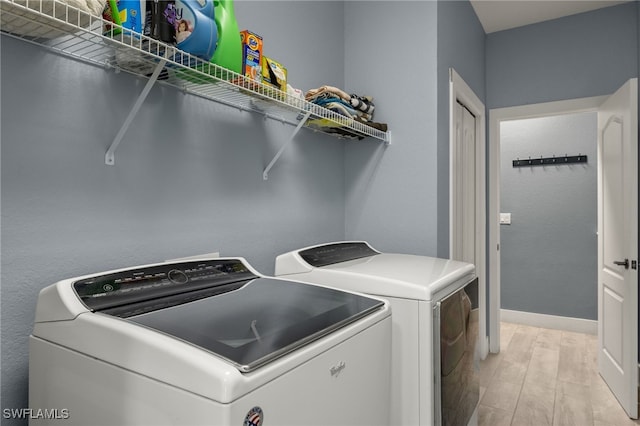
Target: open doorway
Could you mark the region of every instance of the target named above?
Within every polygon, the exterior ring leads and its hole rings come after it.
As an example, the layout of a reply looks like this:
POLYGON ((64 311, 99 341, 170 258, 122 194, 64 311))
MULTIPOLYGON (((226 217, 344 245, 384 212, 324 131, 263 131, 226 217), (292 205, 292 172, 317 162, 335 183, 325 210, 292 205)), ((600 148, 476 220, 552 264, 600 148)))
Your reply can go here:
MULTIPOLYGON (((565 114, 597 111, 597 124, 597 294, 598 314, 596 320, 598 339, 598 358, 599 372, 629 416, 636 419, 638 415, 637 397, 638 391, 638 275, 637 270, 638 242, 638 110, 637 79, 630 79, 613 94, 608 96, 492 110, 490 114, 490 162, 496 166, 489 168, 490 189, 489 236, 489 274, 490 278, 489 301, 490 324, 489 343, 491 352, 500 352, 501 281, 501 199, 500 183, 503 178, 500 167, 503 141, 503 124, 510 121, 565 114)), ((536 156, 521 159, 515 158, 513 165, 524 163, 527 168, 544 162, 536 156)), ((565 303, 579 303, 565 296, 565 303)), ((502 218, 505 223, 509 218, 505 214, 502 218)), ((556 323, 559 318, 553 317, 552 324, 556 323)), ((562 260, 571 258, 564 253, 562 260)))
MULTIPOLYGON (((534 135, 527 131, 527 125, 534 125, 551 130, 569 116, 574 121, 593 119, 594 133, 597 120, 596 113, 605 96, 573 100, 495 109, 489 111, 489 155, 490 161, 489 174, 490 197, 489 214, 489 350, 494 353, 500 351, 500 323, 502 268, 501 227, 510 227, 507 231, 515 231, 516 225, 523 217, 513 212, 501 211, 502 163, 511 164, 511 171, 523 185, 513 191, 532 190, 530 196, 518 193, 513 197, 525 196, 526 201, 543 201, 548 196, 547 206, 541 206, 537 213, 541 216, 553 216, 553 206, 558 204, 558 200, 567 195, 555 190, 559 187, 552 184, 554 180, 569 176, 572 180, 576 180, 576 170, 564 169, 554 166, 513 167, 512 161, 545 158, 583 154, 587 155, 591 170, 578 164, 564 167, 580 167, 578 174, 586 175, 595 170, 596 164, 595 154, 590 159, 587 152, 563 152, 569 150, 563 141, 562 153, 554 149, 552 139, 541 140, 539 146, 525 143, 534 135), (512 133, 508 137, 513 139, 509 153, 513 158, 501 159, 502 147, 504 143, 502 131, 503 123, 512 133), (508 213, 502 216, 501 226, 500 213, 508 213), (517 132, 524 132, 520 138, 517 132)), ((520 250, 509 255, 526 256, 532 250, 540 249, 545 256, 549 254, 543 236, 558 225, 562 218, 535 217, 535 212, 529 207, 524 214, 532 219, 532 226, 543 226, 545 229, 527 229, 520 233, 510 232, 511 242, 520 250)), ((560 315, 550 310, 543 314, 529 315, 529 320, 541 326, 558 326, 550 322, 565 320, 563 327, 580 331, 595 332, 592 321, 581 321, 560 315)), ((512 312, 525 312, 526 304, 536 303, 536 299, 518 300, 518 287, 509 294, 512 312)), ((545 291, 540 287, 554 282, 535 285, 535 289, 530 289, 531 270, 544 267, 534 263, 527 265, 530 269, 520 282, 529 291, 545 291)), ((592 230, 586 230, 587 238, 591 238, 596 245, 595 222, 592 230)), ((596 292, 597 273, 594 269, 592 291, 596 292)), ((508 274, 517 274, 518 265, 511 265, 508 274)), ((591 213, 594 217, 597 211, 594 203, 591 213)), ((555 265, 554 269, 561 270, 563 265, 555 265)), ((594 152, 596 135, 592 135, 594 152)), ((593 193, 594 197, 597 191, 594 180, 593 193)), ((542 299, 553 294, 543 294, 542 299)), ((564 291, 565 287, 554 290, 564 291)), ((572 185, 562 185, 568 189, 572 185)), ((567 299, 564 303, 573 303, 567 299)), ((518 201, 511 199, 508 203, 518 201)), ((572 265, 564 265, 569 269, 572 265)), ((598 299, 595 292, 593 298, 598 299)), ((561 302, 554 299, 553 303, 561 302)))
POLYGON ((501 285, 501 317, 503 321, 535 325, 593 334, 597 332, 597 112, 591 111, 502 121, 500 127, 501 165, 500 205, 501 285))

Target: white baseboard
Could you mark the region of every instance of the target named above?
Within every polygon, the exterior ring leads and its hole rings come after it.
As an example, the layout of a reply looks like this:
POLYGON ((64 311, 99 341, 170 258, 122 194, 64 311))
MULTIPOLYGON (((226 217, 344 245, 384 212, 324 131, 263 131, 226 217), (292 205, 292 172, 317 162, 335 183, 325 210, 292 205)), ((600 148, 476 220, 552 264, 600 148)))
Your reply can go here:
POLYGON ((501 321, 546 328, 597 335, 597 320, 591 320, 542 314, 502 309, 500 311, 501 321))

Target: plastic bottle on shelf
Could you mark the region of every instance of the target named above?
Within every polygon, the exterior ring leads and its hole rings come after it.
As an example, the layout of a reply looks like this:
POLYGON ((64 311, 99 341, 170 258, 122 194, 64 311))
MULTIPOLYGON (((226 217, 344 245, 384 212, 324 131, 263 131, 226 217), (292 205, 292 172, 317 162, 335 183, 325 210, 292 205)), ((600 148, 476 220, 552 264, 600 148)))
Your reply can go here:
POLYGON ((146 17, 144 35, 157 39, 166 43, 173 44, 175 43, 175 27, 173 23, 168 21, 175 6, 175 0, 146 0, 146 17))
POLYGON ((237 73, 241 73, 242 61, 242 47, 239 29, 235 15, 233 0, 215 0, 215 20, 219 30, 219 34, 218 45, 211 62, 219 66, 237 73))
POLYGON ((207 61, 211 60, 217 48, 218 40, 218 28, 216 24, 214 2, 213 0, 175 0, 174 10, 169 12, 174 14, 170 17, 175 29, 175 39, 177 48, 207 61))
MULTIPOLYGON (((233 0, 214 0, 215 22, 218 32, 217 46, 213 55, 209 62, 216 65, 221 68, 208 67, 208 64, 187 64, 183 61, 176 61, 191 67, 200 72, 211 75, 223 80, 230 80, 236 77, 225 70, 229 70, 237 74, 241 73, 242 59, 242 47, 239 28, 236 20, 233 3, 233 0)), ((176 70, 175 76, 198 84, 205 83, 211 83, 212 80, 203 78, 201 74, 188 70, 176 70)))

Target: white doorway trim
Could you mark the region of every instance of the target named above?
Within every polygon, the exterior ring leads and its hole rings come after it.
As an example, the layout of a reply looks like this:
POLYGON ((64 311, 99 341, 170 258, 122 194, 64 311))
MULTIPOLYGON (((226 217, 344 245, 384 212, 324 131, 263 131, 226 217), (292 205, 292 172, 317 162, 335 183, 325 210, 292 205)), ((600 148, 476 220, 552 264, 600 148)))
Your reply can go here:
POLYGON ((500 352, 500 230, 499 220, 500 206, 500 122, 505 121, 549 116, 573 113, 596 111, 607 96, 593 97, 493 109, 489 110, 489 214, 489 251, 489 328, 488 332, 489 342, 489 352, 496 353, 500 352))
POLYGON ((452 228, 454 223, 454 188, 453 183, 459 171, 457 167, 455 144, 456 139, 457 103, 461 104, 475 116, 476 149, 475 154, 475 218, 475 248, 476 270, 478 281, 480 350, 481 358, 485 358, 489 351, 486 315, 487 304, 486 273, 486 134, 486 110, 483 103, 454 69, 450 67, 449 72, 450 89, 449 94, 449 172, 449 236, 450 258, 453 251, 454 245, 452 228))

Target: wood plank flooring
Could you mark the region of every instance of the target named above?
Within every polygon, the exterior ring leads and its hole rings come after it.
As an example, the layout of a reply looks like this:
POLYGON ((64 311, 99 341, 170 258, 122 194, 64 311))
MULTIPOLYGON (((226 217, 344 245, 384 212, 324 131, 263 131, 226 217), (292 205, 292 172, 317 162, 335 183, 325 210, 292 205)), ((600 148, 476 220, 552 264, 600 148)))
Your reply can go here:
POLYGON ((480 391, 479 426, 574 426, 611 426, 640 425, 640 421, 630 420, 597 372, 597 336, 502 322, 501 327, 501 353, 491 354, 480 364, 480 391))

